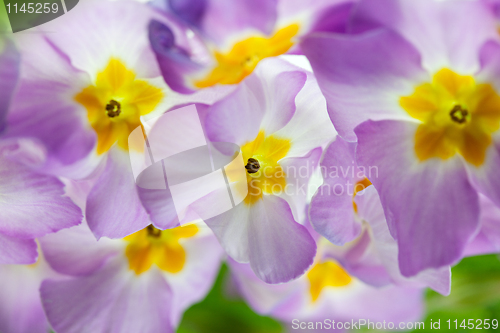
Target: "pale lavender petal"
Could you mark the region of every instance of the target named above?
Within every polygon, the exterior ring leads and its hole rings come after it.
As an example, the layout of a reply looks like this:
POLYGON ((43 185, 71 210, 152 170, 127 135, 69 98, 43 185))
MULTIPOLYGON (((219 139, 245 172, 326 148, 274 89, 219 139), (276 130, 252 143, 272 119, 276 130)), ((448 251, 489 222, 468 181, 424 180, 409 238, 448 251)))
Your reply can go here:
POLYGON ((172 290, 172 323, 175 327, 179 324, 186 309, 205 298, 213 285, 221 266, 224 252, 217 240, 207 226, 201 223, 196 225, 201 229, 195 237, 186 239, 181 243, 186 253, 186 260, 185 265, 181 271, 175 274, 163 274, 172 290))
POLYGON ((71 59, 72 65, 81 70, 87 71, 93 78, 106 67, 111 58, 119 58, 127 68, 131 68, 139 78, 152 78, 160 76, 160 71, 148 39, 148 24, 153 19, 165 22, 166 18, 158 11, 146 4, 135 1, 80 1, 79 5, 63 16, 44 25, 45 31, 57 31, 57 33, 47 33, 46 38, 71 59))
POLYGON ((90 228, 98 239, 104 236, 111 238, 122 238, 146 227, 150 222, 147 214, 138 196, 128 154, 120 148, 116 147, 109 151, 106 167, 98 179, 96 185, 93 187, 88 196, 86 210, 86 218, 90 228))
POLYGON ((357 182, 364 178, 364 174, 355 164, 355 152, 356 144, 348 142, 339 137, 326 149, 321 163, 322 173, 323 171, 324 184, 319 188, 311 202, 310 209, 310 220, 316 231, 333 243, 338 245, 342 245, 353 240, 360 235, 361 229, 361 224, 355 220, 353 202, 354 189, 357 182))
POLYGON ((322 149, 318 147, 302 157, 287 157, 281 160, 280 159, 280 164, 285 172, 286 176, 286 183, 285 187, 279 196, 287 201, 292 211, 294 219, 302 224, 306 220, 307 212, 307 206, 309 191, 309 183, 312 176, 319 166, 319 162, 322 155, 322 149))
POLYGON ((229 0, 207 0, 206 8, 200 25, 200 29, 219 45, 223 46, 230 38, 249 30, 257 30, 265 34, 272 34, 275 25, 277 14, 277 0, 241 0, 237 1, 229 0))
POLYGON ((0 234, 0 264, 31 264, 35 262, 38 255, 36 242, 32 239, 21 239, 7 236, 0 234))
POLYGON ((55 331, 71 333, 94 332, 98 333, 141 332, 147 333, 166 332, 173 332, 170 319, 171 290, 159 270, 154 270, 137 276, 133 271, 129 270, 126 262, 120 258, 111 262, 94 274, 87 277, 82 277, 63 280, 47 280, 43 282, 40 291, 44 308, 48 318, 55 331))
POLYGON ((302 287, 307 283, 305 279, 301 279, 281 284, 268 284, 259 279, 252 270, 249 264, 245 264, 239 263, 229 258, 228 263, 231 272, 232 282, 234 282, 238 291, 253 310, 260 314, 273 316, 277 318, 286 320, 295 313, 301 310, 305 299, 302 287))
POLYGON ((50 331, 50 328, 44 313, 40 299, 39 289, 42 279, 48 277, 52 276, 42 262, 38 262, 36 266, 16 265, 0 265, 0 331, 7 333, 46 333, 50 331))
POLYGON ((466 256, 470 256, 494 253, 500 252, 500 208, 485 196, 480 195, 480 200, 481 214, 480 218, 481 224, 481 228, 475 237, 467 246, 465 254, 466 256))
POLYGON ((123 246, 121 246, 114 241, 106 238, 101 238, 98 242, 85 222, 80 225, 59 231, 59 232, 47 235, 39 239, 45 259, 54 270, 62 274, 77 276, 89 275, 101 268, 111 257, 115 256, 123 250, 123 246))
POLYGON ((34 238, 69 227, 79 224, 82 219, 81 211, 64 192, 64 184, 55 177, 36 173, 28 167, 20 163, 11 160, 3 155, 3 151, 0 152, 0 233, 14 237, 27 238, 34 238))
MULTIPOLYGON (((483 164, 479 167, 466 163, 471 181, 478 191, 485 195, 500 207, 500 177, 497 176, 498 165, 500 165, 500 135, 498 132, 493 134, 493 141, 486 151, 486 158, 483 164)), ((484 45, 481 54, 482 69, 478 75, 478 81, 491 84, 499 91, 500 87, 500 82, 499 78, 500 72, 500 44, 497 42, 490 42, 484 45)))
POLYGON ((335 299, 332 298, 332 303, 337 316, 345 320, 354 319, 354 320, 361 319, 384 322, 383 321, 398 323, 403 322, 410 322, 419 320, 423 314, 424 308, 424 304, 423 300, 424 294, 422 289, 405 287, 391 286, 383 288, 376 288, 366 285, 360 285, 354 292, 346 293, 335 299))
POLYGON ((340 135, 345 139, 351 141, 357 141, 353 131, 356 126, 368 119, 378 120, 385 119, 409 119, 408 115, 399 105, 399 97, 410 94, 414 89, 414 85, 429 78, 420 65, 420 55, 412 45, 393 32, 381 29, 354 36, 314 34, 304 40, 301 44, 301 48, 310 61, 320 87, 326 99, 330 117, 340 135))
POLYGON ((302 70, 289 71, 287 69, 290 65, 282 59, 276 58, 269 58, 260 63, 255 72, 261 82, 265 96, 265 105, 266 107, 264 116, 262 120, 261 128, 268 133, 274 133, 281 129, 290 122, 296 111, 296 97, 303 88, 307 78, 306 72, 302 70))
MULTIPOLYGON (((295 101, 296 108, 292 118, 287 122, 281 122, 284 126, 275 132, 276 136, 290 139, 291 146, 287 156, 294 156, 299 157, 309 153, 313 149, 319 147, 324 147, 336 136, 336 131, 331 122, 328 115, 325 98, 324 98, 313 74, 307 71, 307 80, 303 88, 296 94, 295 101), (314 113, 314 117, 310 116, 314 113)), ((279 118, 275 117, 271 121, 276 124, 279 118)), ((303 57, 303 60, 307 62, 306 56, 290 56, 293 57, 303 57)))
POLYGON ((267 136, 283 128, 290 122, 296 111, 295 98, 304 86, 307 76, 305 72, 280 59, 269 59, 262 62, 256 71, 243 82, 239 86, 237 90, 220 101, 211 106, 205 120, 205 125, 208 138, 214 142, 229 142, 241 145, 254 139, 260 130, 264 130, 267 136))
POLYGON ((205 119, 205 127, 209 140, 213 142, 228 142, 241 145, 254 139, 257 135, 260 129, 260 125, 266 110, 266 101, 262 84, 256 75, 251 75, 232 93, 225 98, 211 106, 205 119))
POLYGON ((241 204, 226 212, 206 220, 206 223, 211 229, 228 255, 238 262, 245 263, 249 263, 249 247, 248 228, 250 212, 252 208, 242 204, 241 204))
POLYGON ((370 250, 374 253, 391 278, 393 283, 401 286, 416 287, 420 288, 429 287, 445 295, 450 294, 451 282, 451 271, 449 265, 438 269, 428 269, 411 278, 406 278, 401 275, 398 260, 398 244, 390 234, 379 195, 373 186, 369 186, 367 189, 357 195, 355 199, 358 209, 359 217, 368 223, 370 227, 370 234, 372 246, 370 250))
POLYGON ((294 221, 292 213, 287 202, 277 196, 265 196, 263 200, 259 200, 250 210, 248 225, 248 242, 250 265, 257 276, 265 282, 274 284, 287 282, 301 276, 313 262, 316 251, 316 243, 305 227, 294 221))
POLYGON ((48 159, 45 165, 47 169, 70 165, 86 157, 94 147, 96 138, 95 132, 86 123, 86 113, 84 108, 73 100, 73 97, 85 87, 91 84, 90 77, 86 74, 74 68, 65 54, 55 48, 41 34, 27 34, 18 39, 19 44, 23 55, 21 65, 21 77, 18 89, 12 101, 11 110, 7 118, 8 127, 4 137, 26 137, 38 140, 47 147, 48 159))
POLYGON ((483 44, 490 39, 497 39, 497 24, 493 14, 482 1, 449 1, 427 0, 414 1, 398 0, 361 0, 351 23, 354 30, 365 29, 370 26, 377 25, 390 28, 400 34, 414 45, 422 55, 423 66, 431 72, 437 71, 444 67, 452 68, 457 71, 464 73, 473 73, 479 69, 478 53, 483 44))
POLYGON ((355 128, 359 141, 357 151, 358 163, 366 168, 377 167, 378 175, 370 178, 380 195, 391 234, 397 239, 399 248, 399 264, 403 276, 412 276, 428 268, 437 268, 451 264, 460 259, 465 247, 476 231, 479 225, 479 204, 478 195, 469 182, 461 158, 455 158, 445 161, 434 159, 420 163, 414 153, 414 137, 418 124, 398 121, 368 121, 355 128))

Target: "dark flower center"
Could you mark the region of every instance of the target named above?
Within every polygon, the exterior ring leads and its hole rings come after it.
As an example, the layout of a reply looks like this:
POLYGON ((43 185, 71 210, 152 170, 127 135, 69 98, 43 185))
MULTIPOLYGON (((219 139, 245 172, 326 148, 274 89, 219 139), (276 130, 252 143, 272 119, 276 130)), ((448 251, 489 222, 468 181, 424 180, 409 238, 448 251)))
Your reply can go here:
POLYGON ((450 115, 452 120, 457 123, 462 124, 466 122, 467 121, 467 117, 469 114, 468 110, 464 109, 461 105, 455 105, 453 109, 451 110, 450 115))
POLYGON ((121 107, 120 103, 114 100, 110 100, 108 104, 106 106, 106 110, 108 117, 113 118, 120 115, 121 111, 121 107))
POLYGON ((260 168, 260 164, 259 161, 253 158, 249 158, 246 166, 245 167, 248 173, 251 174, 258 172, 260 168))
POLYGON ((158 238, 162 235, 161 234, 162 231, 156 228, 152 225, 148 225, 147 230, 148 236, 156 238, 158 238))

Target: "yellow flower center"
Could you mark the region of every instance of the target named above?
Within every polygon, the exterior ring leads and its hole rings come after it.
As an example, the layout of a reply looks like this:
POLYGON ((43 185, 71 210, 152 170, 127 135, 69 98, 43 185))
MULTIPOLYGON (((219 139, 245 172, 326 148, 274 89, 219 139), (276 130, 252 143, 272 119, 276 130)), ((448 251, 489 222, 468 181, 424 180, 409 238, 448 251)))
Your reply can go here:
POLYGON ((243 159, 247 163, 245 167, 247 171, 248 194, 244 201, 248 205, 253 204, 263 197, 263 193, 272 194, 276 194, 280 193, 285 189, 286 183, 286 175, 283 169, 279 163, 280 160, 286 156, 291 146, 290 140, 276 137, 275 135, 265 136, 264 131, 260 131, 256 138, 252 141, 245 144, 242 148, 243 159))
POLYGON ((310 292, 313 303, 317 301, 322 292, 325 287, 343 287, 348 285, 352 282, 352 278, 350 276, 339 264, 332 260, 328 260, 317 264, 307 273, 307 277, 309 281, 310 285, 310 292))
POLYGON ((90 124, 97 134, 97 153, 101 154, 108 151, 115 142, 122 148, 128 150, 128 137, 131 131, 141 125, 140 117, 153 111, 164 97, 162 89, 152 86, 148 82, 136 79, 134 72, 127 69, 119 59, 111 59, 105 69, 97 75, 95 85, 88 86, 75 96, 75 100, 87 109, 87 116, 90 124))
POLYGON ((228 53, 214 52, 214 57, 218 63, 206 77, 194 83, 197 88, 203 88, 212 86, 216 84, 236 84, 240 82, 247 76, 251 74, 259 62, 264 58, 277 56, 286 53, 295 43, 291 40, 295 37, 299 30, 299 24, 293 24, 278 30, 272 37, 251 37, 236 43, 228 53))
POLYGON ((485 162, 487 148, 492 144, 492 134, 500 128, 500 97, 490 84, 477 84, 472 76, 462 76, 448 69, 442 69, 434 75, 432 83, 426 83, 417 87, 412 95, 400 98, 400 104, 408 113, 412 117, 421 121, 415 136, 415 151, 419 161, 425 161, 431 158, 449 159, 458 153, 469 163, 478 167, 485 162))
POLYGON ((154 264, 162 270, 171 273, 178 273, 183 269, 186 259, 186 254, 184 248, 180 243, 180 239, 193 237, 197 234, 198 228, 194 225, 190 225, 164 230, 159 230, 151 225, 142 230, 123 239, 129 243, 126 248, 125 253, 128 259, 130 268, 138 275, 148 271, 154 264))

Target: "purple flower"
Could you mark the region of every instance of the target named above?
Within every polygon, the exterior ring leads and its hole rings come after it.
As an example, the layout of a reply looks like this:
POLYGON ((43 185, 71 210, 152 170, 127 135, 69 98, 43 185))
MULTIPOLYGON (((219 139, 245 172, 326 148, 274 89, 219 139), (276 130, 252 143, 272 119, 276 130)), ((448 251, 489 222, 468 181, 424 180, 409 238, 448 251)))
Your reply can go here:
MULTIPOLYGON (((361 319, 379 322, 402 322, 418 320, 423 312, 423 288, 415 286, 403 286, 391 283, 382 287, 370 285, 357 277, 357 272, 352 272, 345 266, 331 256, 331 251, 338 252, 337 248, 323 238, 317 237, 318 245, 318 253, 312 266, 302 277, 286 284, 276 285, 271 285, 264 283, 255 276, 248 264, 240 264, 230 259, 229 263, 233 280, 244 298, 255 311, 264 315, 270 315, 282 321, 295 330, 301 327, 294 326, 299 322, 325 322, 325 319, 343 322, 357 321, 361 319)), ((308 331, 302 326, 303 332, 308 331)))
POLYGON ((443 294, 449 294, 451 280, 450 267, 446 266, 439 269, 428 269, 411 278, 407 278, 401 275, 398 260, 398 244, 391 235, 389 231, 379 195, 368 179, 376 176, 377 170, 372 169, 366 170, 362 167, 357 166, 354 161, 356 144, 348 142, 339 137, 325 150, 321 165, 324 182, 318 189, 312 200, 309 213, 312 226, 323 236, 333 243, 342 247, 333 247, 324 254, 330 256, 339 262, 358 278, 368 284, 380 287, 391 284, 396 284, 404 286, 429 287, 443 294))
MULTIPOLYGON (((208 138, 216 148, 219 141, 240 145, 246 171, 243 178, 228 176, 231 189, 248 188, 248 195, 242 197, 242 202, 223 214, 205 220, 208 226, 212 229, 229 256, 239 262, 249 263, 259 278, 268 283, 286 282, 302 275, 312 262, 316 248, 315 243, 304 226, 296 222, 304 220, 309 178, 317 167, 323 145, 334 137, 335 132, 327 117, 324 101, 311 74, 278 59, 267 59, 255 72, 239 85, 233 93, 207 109, 205 119, 205 130, 208 138)), ((162 196, 148 196, 142 198, 154 223, 163 223, 160 212, 164 208, 162 196)), ((211 199, 209 194, 191 205, 200 214, 200 205, 206 207, 206 201, 211 199)))
MULTIPOLYGON (((121 332, 125 330, 145 332, 173 332, 186 308, 202 299, 209 290, 219 270, 223 251, 210 230, 201 224, 191 224, 176 228, 162 231, 151 225, 122 239, 111 239, 103 237, 97 241, 86 224, 68 229, 44 237, 40 241, 46 259, 53 269, 67 277, 45 280, 41 287, 42 302, 49 321, 56 331, 69 332, 80 332, 88 330, 95 332, 121 332)), ((69 191, 77 202, 84 202, 86 185, 73 182, 69 187, 69 191)))
MULTIPOLYGON (((89 193, 86 215, 88 223, 97 238, 102 237, 121 238, 144 228, 151 223, 137 195, 128 157, 128 136, 136 128, 142 126, 142 120, 157 116, 178 103, 183 104, 186 100, 168 89, 163 80, 147 37, 147 26, 151 18, 166 22, 165 18, 147 5, 135 2, 88 1, 80 4, 67 14, 44 25, 42 30, 37 33, 16 36, 16 41, 22 51, 21 76, 18 90, 7 118, 8 130, 4 133, 7 138, 30 137, 40 142, 47 148, 47 159, 42 167, 43 171, 74 179, 90 178, 96 184, 89 193), (42 31, 57 31, 57 33, 46 33, 42 31)), ((217 96, 212 90, 212 96, 202 95, 191 96, 193 101, 202 101, 208 104, 217 96)))
POLYGON ((309 37, 301 45, 313 68, 323 93, 326 97, 330 116, 340 135, 351 141, 358 140, 357 163, 365 169, 377 168, 378 176, 369 178, 379 193, 391 234, 397 240, 399 249, 399 265, 404 276, 413 276, 426 269, 449 265, 460 259, 466 246, 478 229, 480 213, 478 191, 490 198, 496 205, 500 204, 499 178, 495 173, 500 161, 498 134, 500 126, 500 103, 498 75, 500 46, 497 41, 496 19, 482 1, 424 1, 372 0, 360 2, 351 23, 352 36, 318 35, 309 37))
POLYGON ((153 2, 155 5, 174 14, 187 26, 183 35, 175 35, 168 24, 152 21, 149 27, 149 35, 152 47, 155 52, 165 80, 173 90, 183 93, 191 93, 198 89, 212 87, 216 85, 236 85, 253 72, 261 60, 290 52, 299 53, 296 44, 301 37, 312 31, 324 30, 343 31, 354 0, 325 0, 319 1, 273 0, 242 0, 238 1, 224 0, 165 0, 153 2))

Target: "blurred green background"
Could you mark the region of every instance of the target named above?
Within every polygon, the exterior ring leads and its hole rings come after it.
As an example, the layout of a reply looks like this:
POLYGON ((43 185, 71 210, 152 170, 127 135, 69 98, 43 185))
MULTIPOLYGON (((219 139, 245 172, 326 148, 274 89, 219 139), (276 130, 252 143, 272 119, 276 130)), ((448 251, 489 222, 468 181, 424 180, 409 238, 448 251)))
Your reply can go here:
MULTIPOLYGON (((441 327, 439 331, 449 331, 447 320, 451 318, 453 332, 465 332, 470 330, 461 328, 455 329, 453 321, 458 319, 458 326, 464 320, 475 319, 500 319, 500 262, 498 254, 465 258, 452 269, 452 290, 448 298, 430 290, 426 292, 426 308, 425 329, 416 330, 413 332, 436 332, 436 329, 430 329, 430 319, 434 322, 441 319, 441 327)), ((284 326, 279 322, 269 317, 261 316, 252 311, 243 300, 226 295, 225 288, 229 274, 228 268, 224 265, 213 288, 205 300, 192 306, 185 313, 177 333, 233 333, 237 327, 237 333, 272 333, 285 332, 284 326)), ((495 330, 491 327, 490 329, 482 329, 481 331, 500 331, 500 328, 495 330)))

